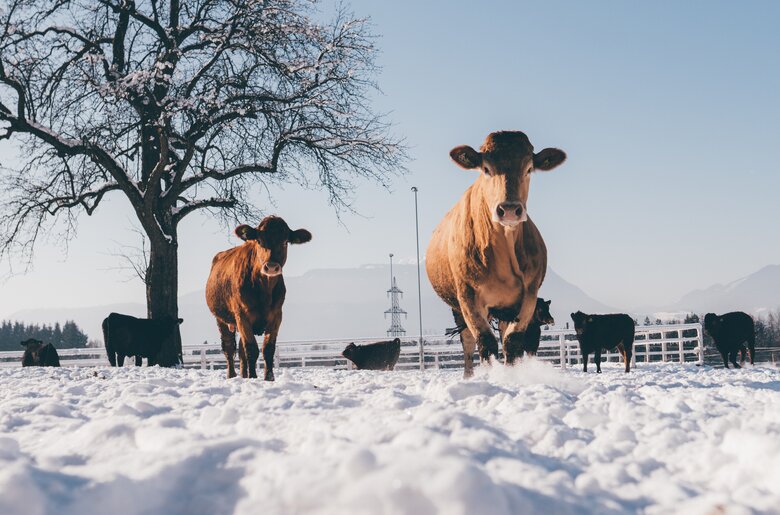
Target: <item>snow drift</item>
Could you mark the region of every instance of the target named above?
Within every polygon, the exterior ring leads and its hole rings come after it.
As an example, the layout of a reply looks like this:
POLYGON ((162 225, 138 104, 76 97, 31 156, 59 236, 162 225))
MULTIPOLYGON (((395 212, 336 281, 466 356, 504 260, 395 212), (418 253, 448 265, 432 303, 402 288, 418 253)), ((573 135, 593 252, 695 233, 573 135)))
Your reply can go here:
POLYGON ((128 514, 315 513, 322 514, 369 513, 449 514, 598 513, 641 511, 648 513, 778 512, 780 504, 780 369, 758 367, 735 371, 676 365, 644 365, 626 375, 616 365, 606 365, 603 375, 557 370, 537 361, 514 368, 479 369, 474 380, 462 381, 460 370, 387 372, 280 369, 275 383, 223 378, 224 371, 172 370, 153 368, 0 369, 0 514, 128 514))

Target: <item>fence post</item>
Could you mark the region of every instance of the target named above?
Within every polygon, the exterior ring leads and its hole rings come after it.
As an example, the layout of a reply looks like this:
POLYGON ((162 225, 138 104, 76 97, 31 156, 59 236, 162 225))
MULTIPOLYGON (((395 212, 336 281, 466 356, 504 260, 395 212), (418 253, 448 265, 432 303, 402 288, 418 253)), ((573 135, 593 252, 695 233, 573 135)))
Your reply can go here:
POLYGON ((664 362, 665 364, 667 355, 668 349, 668 345, 666 339, 666 333, 662 330, 660 334, 661 338, 661 354, 662 358, 661 360, 663 364, 664 362))
POLYGON ((684 354, 684 345, 685 341, 683 335, 683 331, 681 328, 678 332, 679 340, 679 362, 683 365, 685 361, 684 354))
POLYGON ((704 345, 702 331, 702 327, 699 323, 697 329, 696 327, 697 341, 698 352, 699 362, 700 367, 704 364, 704 345))
POLYGON ((440 369, 439 353, 437 350, 434 354, 434 357, 435 367, 437 370, 440 369))
POLYGON ((201 370, 205 370, 207 368, 206 365, 206 360, 205 349, 201 348, 200 351, 200 365, 201 370))
POLYGON ((561 333, 559 336, 559 346, 560 364, 562 369, 565 369, 567 367, 568 355, 566 344, 565 333, 561 333))

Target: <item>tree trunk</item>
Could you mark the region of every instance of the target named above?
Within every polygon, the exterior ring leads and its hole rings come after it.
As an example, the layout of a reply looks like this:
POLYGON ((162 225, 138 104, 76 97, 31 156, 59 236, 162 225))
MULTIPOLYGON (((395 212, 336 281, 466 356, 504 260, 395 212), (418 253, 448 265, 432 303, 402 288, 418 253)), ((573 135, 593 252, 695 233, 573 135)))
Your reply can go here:
MULTIPOLYGON (((152 319, 169 318, 176 320, 178 316, 178 247, 175 227, 168 227, 166 233, 169 239, 160 234, 158 229, 154 235, 150 235, 150 252, 146 280, 147 307, 148 317, 152 319)), ((162 351, 158 363, 162 366, 173 366, 181 361, 182 357, 181 336, 177 326, 174 339, 162 351)))

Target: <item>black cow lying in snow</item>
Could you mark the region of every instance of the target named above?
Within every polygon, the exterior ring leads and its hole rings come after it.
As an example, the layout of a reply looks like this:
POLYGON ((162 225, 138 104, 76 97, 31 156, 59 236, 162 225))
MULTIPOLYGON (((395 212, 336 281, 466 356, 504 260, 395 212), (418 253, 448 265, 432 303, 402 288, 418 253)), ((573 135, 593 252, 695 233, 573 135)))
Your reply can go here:
POLYGON ((354 363, 358 370, 392 370, 397 362, 400 354, 401 343, 399 337, 391 341, 384 341, 358 346, 351 342, 344 350, 342 355, 354 363))
POLYGON ((41 340, 29 339, 20 343, 25 349, 22 360, 22 367, 34 366, 59 367, 60 363, 57 351, 51 343, 44 344, 41 340))
POLYGON ((109 361, 112 366, 123 366, 125 357, 134 356, 136 366, 142 366, 142 358, 147 358, 149 367, 158 364, 162 366, 173 366, 179 363, 175 345, 180 341, 179 326, 183 321, 180 317, 178 320, 172 318, 162 319, 142 319, 112 312, 102 323, 105 346, 109 361))
POLYGON ((583 361, 583 370, 587 373, 588 354, 594 353, 598 373, 601 373, 601 350, 611 350, 617 348, 625 361, 625 373, 630 372, 630 364, 633 353, 633 345, 635 330, 635 324, 633 319, 625 314, 591 315, 579 312, 570 314, 575 326, 583 361))
POLYGON ((745 343, 749 352, 750 363, 754 365, 755 343, 755 329, 753 319, 747 314, 743 312, 731 312, 719 316, 713 313, 706 314, 704 318, 704 329, 713 339, 717 349, 721 354, 725 367, 729 368, 728 361, 731 361, 735 368, 741 368, 736 362, 737 352, 741 352, 741 363, 745 362, 745 343))

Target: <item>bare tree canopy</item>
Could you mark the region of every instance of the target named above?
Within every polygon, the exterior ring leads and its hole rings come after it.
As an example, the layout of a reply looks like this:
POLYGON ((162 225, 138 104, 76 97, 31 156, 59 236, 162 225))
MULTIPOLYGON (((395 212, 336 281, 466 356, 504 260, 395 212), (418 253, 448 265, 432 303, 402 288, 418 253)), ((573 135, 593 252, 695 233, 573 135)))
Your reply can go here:
MULTIPOLYGON (((22 147, 22 165, 2 172, 0 252, 23 251, 29 256, 40 231, 55 226, 71 236, 78 213, 92 214, 108 194, 120 193, 129 200, 151 245, 147 281, 153 290, 163 268, 175 266, 176 227, 185 216, 198 210, 210 210, 226 219, 248 221, 256 212, 247 196, 253 184, 266 181, 291 181, 326 190, 333 205, 347 207, 353 178, 362 177, 385 183, 388 176, 402 169, 405 158, 403 145, 390 134, 386 121, 372 110, 368 97, 375 92, 375 44, 366 19, 357 19, 341 8, 330 23, 318 23, 317 2, 300 0, 9 0, 0 13, 0 139, 12 139, 22 147)), ((156 310, 149 292, 150 316, 160 313, 175 315, 176 305, 156 310)))
POLYGON ((30 241, 50 216, 76 207, 90 215, 108 192, 121 191, 138 211, 169 210, 173 224, 195 210, 218 207, 238 216, 252 211, 246 199, 247 183, 274 174, 276 180, 314 181, 328 190, 334 203, 344 202, 353 174, 383 181, 387 173, 399 168, 399 143, 388 136, 386 124, 371 111, 366 98, 373 88, 375 46, 364 21, 339 12, 332 23, 320 26, 309 17, 310 2, 298 0, 242 1, 215 0, 185 1, 62 0, 51 2, 13 0, 2 14, 0 40, 0 119, 4 122, 2 138, 16 137, 24 146, 25 166, 3 181, 8 194, 4 214, 11 223, 2 243, 30 241))

